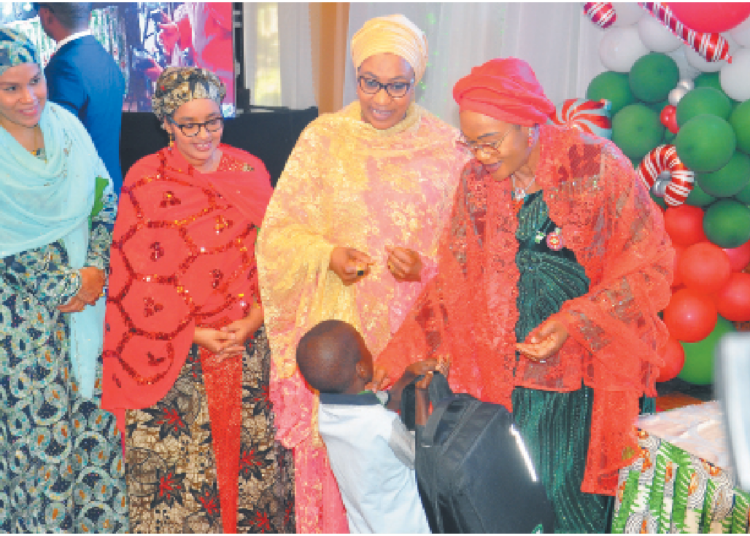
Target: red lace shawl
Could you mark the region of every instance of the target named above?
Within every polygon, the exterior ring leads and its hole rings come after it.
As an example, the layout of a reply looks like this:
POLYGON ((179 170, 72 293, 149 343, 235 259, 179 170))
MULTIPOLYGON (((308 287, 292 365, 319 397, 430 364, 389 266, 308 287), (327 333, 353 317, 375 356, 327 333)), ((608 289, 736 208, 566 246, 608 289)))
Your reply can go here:
POLYGON ((268 174, 262 161, 244 151, 221 144, 222 159, 218 172, 203 174, 195 171, 177 151, 164 149, 137 162, 126 175, 113 237, 104 347, 103 407, 114 412, 123 431, 125 409, 150 407, 166 395, 178 376, 191 346, 196 326, 219 328, 245 316, 255 300, 260 302, 254 248, 256 236, 272 191, 268 174))
POLYGON ((655 380, 662 362, 656 350, 666 342, 669 333, 656 314, 668 304, 674 253, 664 228, 662 215, 634 174, 632 165, 611 142, 574 131, 545 125, 541 130, 541 160, 536 174, 553 221, 561 227, 565 246, 571 249, 591 280, 589 293, 565 303, 556 317, 566 325, 570 336, 559 353, 540 365, 521 358, 514 375, 519 270, 515 262, 518 245, 515 235, 518 224, 511 202, 511 181, 493 181, 476 160, 467 164, 457 191, 452 216, 441 243, 438 274, 424 290, 411 313, 376 361, 387 368, 390 378, 398 378, 407 363, 428 357, 446 354, 453 357, 449 380, 453 388, 511 408, 511 394, 515 385, 558 392, 580 389, 582 382, 595 390, 588 458, 582 491, 614 495, 618 471, 639 452, 633 424, 639 412, 638 399, 642 393, 655 396, 655 380))

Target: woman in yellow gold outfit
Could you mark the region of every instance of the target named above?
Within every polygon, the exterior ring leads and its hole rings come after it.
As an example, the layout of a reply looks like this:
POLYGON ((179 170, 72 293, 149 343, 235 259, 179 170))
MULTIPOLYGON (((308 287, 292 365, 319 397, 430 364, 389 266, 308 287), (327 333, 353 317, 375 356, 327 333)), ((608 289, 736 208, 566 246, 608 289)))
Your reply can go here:
POLYGON ((351 50, 358 81, 358 100, 334 114, 323 115, 306 128, 291 155, 266 212, 257 249, 260 284, 272 354, 271 398, 274 404, 279 439, 286 447, 294 449, 297 532, 348 532, 344 510, 322 441, 316 431, 317 398, 296 371, 295 348, 302 334, 322 320, 339 319, 354 325, 362 334, 374 356, 384 348, 427 281, 434 275, 439 234, 448 216, 459 173, 468 155, 456 146, 457 131, 414 103, 415 87, 423 75, 427 61, 427 43, 423 33, 401 14, 369 20, 352 38, 351 50))

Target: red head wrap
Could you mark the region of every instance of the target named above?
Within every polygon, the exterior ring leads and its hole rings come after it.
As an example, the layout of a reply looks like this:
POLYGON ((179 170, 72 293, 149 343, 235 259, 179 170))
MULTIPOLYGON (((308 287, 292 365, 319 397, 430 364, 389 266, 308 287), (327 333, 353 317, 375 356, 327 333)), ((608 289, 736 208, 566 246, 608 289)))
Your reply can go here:
POLYGON ((546 123, 550 115, 555 111, 555 107, 545 94, 532 69, 525 61, 516 58, 493 59, 480 66, 473 68, 470 74, 457 82, 453 89, 453 96, 461 110, 471 110, 509 123, 527 126, 546 123))

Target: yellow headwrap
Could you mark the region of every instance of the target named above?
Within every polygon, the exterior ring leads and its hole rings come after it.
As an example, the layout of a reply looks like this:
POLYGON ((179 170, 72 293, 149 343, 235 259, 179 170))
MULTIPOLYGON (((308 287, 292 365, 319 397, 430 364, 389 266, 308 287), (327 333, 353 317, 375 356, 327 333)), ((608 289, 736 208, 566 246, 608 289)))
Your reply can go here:
POLYGON ((405 59, 415 71, 415 82, 419 82, 424 74, 428 57, 428 44, 425 34, 407 18, 400 14, 374 18, 366 22, 360 30, 356 32, 352 39, 350 48, 355 70, 368 58, 379 53, 392 53, 405 59))

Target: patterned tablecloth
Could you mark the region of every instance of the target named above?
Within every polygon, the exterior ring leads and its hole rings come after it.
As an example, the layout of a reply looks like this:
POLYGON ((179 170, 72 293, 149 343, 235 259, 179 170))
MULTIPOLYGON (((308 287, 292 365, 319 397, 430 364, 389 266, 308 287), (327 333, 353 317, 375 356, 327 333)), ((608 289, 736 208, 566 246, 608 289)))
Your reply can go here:
POLYGON ((642 454, 634 463, 620 471, 612 528, 612 533, 747 533, 750 513, 750 494, 735 488, 735 477, 729 466, 729 457, 721 411, 716 401, 640 417, 637 423, 642 454))

